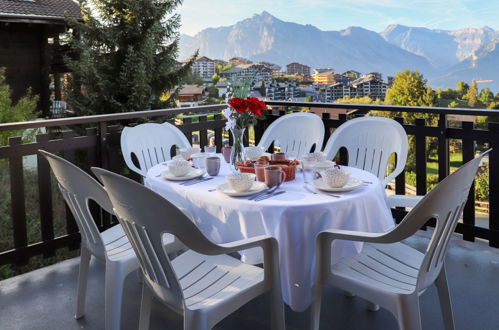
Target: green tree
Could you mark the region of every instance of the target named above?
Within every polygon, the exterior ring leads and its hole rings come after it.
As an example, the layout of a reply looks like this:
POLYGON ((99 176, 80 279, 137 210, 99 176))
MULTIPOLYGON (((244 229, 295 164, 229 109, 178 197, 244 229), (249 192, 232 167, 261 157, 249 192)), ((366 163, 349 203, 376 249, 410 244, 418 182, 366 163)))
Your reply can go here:
POLYGON ((470 86, 466 83, 462 81, 459 81, 457 84, 456 92, 459 99, 463 99, 463 97, 467 94, 469 87, 470 86))
POLYGON ((427 81, 419 71, 414 71, 406 70, 396 74, 393 85, 388 90, 385 98, 385 102, 392 105, 415 106, 433 106, 435 101, 435 96, 432 90, 427 85, 427 81))
POLYGON ((86 0, 82 4, 83 21, 69 19, 68 23, 74 32, 68 36, 70 45, 77 55, 76 59, 66 58, 67 65, 74 75, 70 80, 68 92, 70 101, 78 114, 111 113, 148 109, 173 105, 173 99, 176 95, 177 86, 181 85, 182 79, 189 71, 195 56, 186 64, 178 68, 176 60, 178 48, 180 16, 174 12, 183 0, 93 0, 91 10, 86 0), (170 99, 162 101, 161 96, 172 90, 170 99))
POLYGON ((494 95, 489 88, 484 88, 479 94, 478 98, 480 102, 487 106, 493 102, 494 100, 494 95))
MULTIPOLYGON (((392 105, 411 106, 416 106, 431 107, 435 105, 436 97, 435 92, 427 84, 427 80, 417 71, 412 71, 406 70, 396 74, 393 84, 387 92, 385 99, 385 103, 392 105)), ((382 115, 390 117, 402 117, 406 123, 413 123, 416 118, 422 118, 426 119, 427 125, 437 125, 438 117, 432 114, 403 112, 383 112, 382 115)), ((414 135, 409 135, 409 150, 406 168, 410 171, 415 170, 415 139, 414 135)), ((436 144, 428 138, 427 145, 428 156, 430 157, 436 154, 436 144)))
POLYGON ((478 104, 478 91, 477 84, 476 80, 473 80, 471 87, 468 90, 465 97, 468 102, 468 106, 472 108, 476 108, 478 104))
MULTIPOLYGON (((26 96, 22 97, 14 106, 11 97, 11 91, 10 86, 6 84, 5 77, 5 68, 0 68, 0 123, 8 123, 32 120, 36 118, 36 111, 38 99, 38 96, 33 96, 30 90, 28 90, 26 96)), ((7 145, 9 137, 18 136, 23 133, 21 131, 5 131, 0 133, 0 145, 7 145)))
POLYGON ((452 101, 448 104, 449 109, 450 108, 455 108, 459 107, 459 103, 457 101, 454 100, 452 101))

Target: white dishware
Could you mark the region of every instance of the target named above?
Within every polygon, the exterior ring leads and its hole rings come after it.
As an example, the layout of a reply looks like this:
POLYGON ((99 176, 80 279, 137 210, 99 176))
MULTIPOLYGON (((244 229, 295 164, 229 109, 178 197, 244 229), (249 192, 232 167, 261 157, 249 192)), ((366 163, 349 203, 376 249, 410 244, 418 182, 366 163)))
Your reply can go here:
POLYGON ((190 162, 183 159, 175 159, 168 162, 167 163, 168 168, 171 174, 177 177, 185 176, 188 172, 189 173, 192 168, 192 166, 190 162))
POLYGON ((252 186, 255 181, 256 175, 251 173, 231 173, 226 177, 229 187, 237 192, 244 192, 249 190, 252 186))
POLYGON ((180 155, 186 160, 188 160, 193 155, 201 152, 201 150, 200 148, 196 148, 190 147, 192 148, 188 148, 180 149, 179 151, 180 155))
POLYGON ((212 155, 216 153, 216 146, 205 146, 204 148, 204 152, 207 154, 212 155))
POLYGON ((336 166, 335 162, 331 161, 324 161, 322 162, 314 162, 311 164, 311 168, 314 174, 315 178, 319 177, 320 172, 326 170, 330 168, 334 168, 335 164, 336 166))
POLYGON ((317 162, 317 163, 326 161, 326 157, 324 153, 320 152, 314 152, 312 153, 308 153, 303 156, 303 158, 310 162, 317 162))
POLYGON ((206 158, 210 156, 209 154, 203 153, 198 153, 191 155, 193 166, 200 169, 204 169, 206 166, 206 158))
POLYGON ((348 183, 350 176, 350 171, 349 171, 345 169, 336 168, 332 167, 334 168, 329 168, 320 172, 321 177, 322 177, 325 184, 332 188, 340 188, 344 186, 348 183))
POLYGON ((194 179, 204 175, 205 173, 204 171, 200 169, 196 169, 191 167, 190 171, 186 174, 183 176, 176 176, 171 173, 169 169, 166 170, 161 173, 161 177, 164 179, 172 181, 182 181, 194 179))
POLYGON ((250 146, 245 148, 245 154, 247 159, 252 161, 256 161, 257 160, 262 156, 264 155, 264 151, 261 147, 257 146, 250 146))
POLYGON ((312 182, 313 186, 318 189, 323 191, 330 192, 348 192, 363 186, 363 185, 362 181, 356 178, 351 177, 347 183, 343 187, 339 188, 334 188, 330 187, 325 183, 324 182, 322 178, 317 179, 312 182))
POLYGON ((254 181, 256 182, 253 182, 251 187, 246 191, 239 192, 231 188, 228 183, 222 184, 217 187, 217 191, 218 191, 232 197, 239 197, 250 196, 261 192, 268 188, 267 187, 263 182, 254 181))

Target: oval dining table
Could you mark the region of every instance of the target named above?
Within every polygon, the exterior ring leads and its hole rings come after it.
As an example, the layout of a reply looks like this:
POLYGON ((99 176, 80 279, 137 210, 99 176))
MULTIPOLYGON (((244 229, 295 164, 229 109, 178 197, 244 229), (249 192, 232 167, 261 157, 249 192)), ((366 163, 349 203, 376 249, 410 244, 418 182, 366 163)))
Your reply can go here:
MULTIPOLYGON (((376 176, 360 169, 349 168, 352 177, 362 180, 364 184, 352 191, 343 193, 333 193, 336 197, 306 188, 303 173, 297 172, 294 180, 282 184, 278 189, 286 192, 261 201, 249 200, 249 197, 230 197, 216 190, 216 187, 226 182, 225 176, 230 173, 230 168, 221 155, 216 155, 221 158, 221 167, 219 175, 210 180, 186 186, 177 181, 168 181, 160 175, 167 168, 165 164, 159 164, 149 170, 145 179, 144 184, 183 210, 208 238, 217 243, 225 243, 261 235, 270 235, 276 238, 279 244, 279 252, 282 292, 285 303, 298 313, 307 309, 313 300, 313 286, 315 278, 315 247, 317 234, 324 230, 333 229, 360 231, 378 233, 388 231, 394 227, 394 221, 390 211, 386 204, 384 188, 376 176)), ((332 263, 337 262, 342 258, 351 257, 360 252, 363 245, 357 242, 337 241, 332 244, 332 263)), ((257 265, 262 262, 262 253, 257 249, 241 251, 241 261, 257 265)))

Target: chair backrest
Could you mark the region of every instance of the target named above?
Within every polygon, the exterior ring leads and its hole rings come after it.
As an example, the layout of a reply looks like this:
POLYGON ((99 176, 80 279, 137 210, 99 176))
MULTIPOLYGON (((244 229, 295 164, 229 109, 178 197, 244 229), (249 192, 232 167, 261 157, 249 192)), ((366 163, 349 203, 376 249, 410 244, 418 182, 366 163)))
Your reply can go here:
POLYGON ((402 172, 406 164, 408 149, 408 142, 407 135, 403 127, 399 123, 392 119, 380 117, 362 117, 347 121, 335 130, 329 139, 324 149, 327 159, 333 159, 342 146, 347 149, 348 155, 348 166, 363 169, 375 175, 383 182, 384 186, 402 172), (395 152, 397 160, 396 165, 392 173, 385 177, 387 170, 389 158, 395 152))
POLYGON ((81 234, 82 242, 93 255, 105 261, 105 250, 100 233, 89 209, 89 200, 93 200, 106 211, 113 215, 112 205, 103 186, 88 174, 70 162, 60 157, 39 149, 39 154, 47 159, 57 181, 62 194, 76 221, 78 227, 81 234))
POLYGON ((315 151, 319 151, 322 147, 325 130, 324 125, 320 117, 312 113, 307 113, 301 112, 299 113, 287 114, 275 120, 265 131, 258 145, 266 151, 272 143, 280 147, 282 152, 296 152, 298 156, 309 152, 315 143, 315 151))
POLYGON ((124 159, 128 167, 135 172, 145 177, 149 169, 157 164, 171 159, 171 150, 172 146, 176 146, 180 148, 187 148, 192 147, 184 134, 176 127, 169 123, 158 124, 156 123, 146 123, 131 127, 125 127, 122 132, 121 137, 121 147, 124 159), (135 155, 139 163, 140 168, 135 165, 131 154, 135 155))
POLYGON ((489 150, 469 162, 448 176, 429 192, 406 216, 396 228, 391 233, 402 240, 412 235, 426 223, 430 219, 435 218, 437 223, 428 246, 418 275, 417 290, 421 291, 425 289, 434 282, 441 270, 451 237, 456 227, 461 214, 468 198, 469 191, 483 157, 491 151, 489 150))
POLYGON ((144 274, 145 281, 158 298, 181 311, 184 307, 184 297, 177 277, 168 257, 163 248, 161 236, 165 233, 171 233, 189 248, 197 252, 207 254, 213 253, 217 247, 204 236, 192 221, 187 218, 184 213, 164 198, 151 190, 136 182, 117 174, 98 168, 91 169, 103 183, 113 205, 115 213, 123 228, 138 258, 140 266, 144 274))

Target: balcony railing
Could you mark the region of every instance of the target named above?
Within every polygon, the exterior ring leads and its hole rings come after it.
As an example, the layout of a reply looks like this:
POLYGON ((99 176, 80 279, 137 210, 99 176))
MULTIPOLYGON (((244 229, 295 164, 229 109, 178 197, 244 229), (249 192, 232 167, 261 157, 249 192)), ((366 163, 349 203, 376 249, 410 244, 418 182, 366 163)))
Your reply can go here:
MULTIPOLYGON (((120 153, 120 134, 123 126, 146 121, 170 122, 176 124, 191 142, 194 131, 199 138, 198 144, 203 148, 213 136, 219 153, 223 142, 225 121, 219 113, 226 106, 214 105, 201 107, 157 110, 68 118, 17 123, 0 124, 0 132, 33 129, 44 127, 48 129, 48 133, 38 134, 34 142, 23 142, 21 137, 10 138, 8 146, 0 147, 0 166, 7 171, 10 184, 10 190, 8 207, 10 211, 11 225, 0 230, 10 230, 10 237, 0 250, 0 265, 28 263, 30 257, 37 255, 52 256, 56 250, 65 247, 76 250, 79 245, 79 234, 71 213, 66 209, 61 230, 54 227, 56 208, 54 200, 58 192, 53 183, 48 164, 41 156, 36 158, 34 187, 24 180, 26 175, 22 157, 36 155, 38 148, 57 153, 87 170, 92 166, 99 166, 141 180, 127 170, 120 153), (27 194, 34 194, 27 189, 34 190, 36 205, 26 205, 27 194), (199 114, 198 118, 188 115, 182 119, 174 118, 181 114, 199 114), (35 225, 37 235, 27 235, 35 225), (27 211, 36 216, 27 217, 27 211)), ((456 230, 467 240, 472 241, 476 238, 487 240, 490 246, 499 248, 499 123, 488 123, 488 129, 476 129, 471 121, 449 126, 446 115, 469 115, 493 118, 499 114, 493 110, 412 107, 319 103, 305 103, 268 101, 275 110, 255 126, 251 137, 257 143, 270 123, 288 111, 299 111, 303 107, 318 109, 347 109, 348 114, 342 114, 336 119, 332 119, 328 113, 321 114, 326 128, 326 142, 333 130, 347 120, 356 116, 362 116, 373 110, 403 113, 433 114, 438 116, 438 126, 428 126, 425 119, 419 117, 412 123, 404 123, 402 118, 395 118, 405 127, 407 134, 415 138, 416 184, 417 195, 427 193, 427 138, 435 138, 438 148, 438 176, 440 181, 449 174, 449 140, 462 140, 463 163, 474 157, 477 143, 486 144, 494 149, 489 158, 490 183, 489 190, 489 218, 488 227, 477 226, 475 222, 475 196, 473 187, 462 220, 456 230)), ((93 206, 93 212, 100 230, 106 229, 114 223, 112 219, 93 206)), ((396 180, 395 188, 396 194, 406 194, 405 176, 403 172, 396 180)), ((398 220, 404 214, 404 210, 393 210, 398 220)), ((346 155, 341 153, 340 157, 343 162, 346 155)), ((251 138, 247 134, 246 143, 251 138)))

